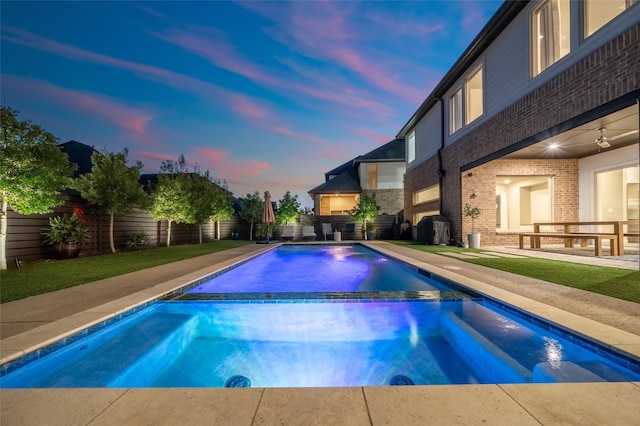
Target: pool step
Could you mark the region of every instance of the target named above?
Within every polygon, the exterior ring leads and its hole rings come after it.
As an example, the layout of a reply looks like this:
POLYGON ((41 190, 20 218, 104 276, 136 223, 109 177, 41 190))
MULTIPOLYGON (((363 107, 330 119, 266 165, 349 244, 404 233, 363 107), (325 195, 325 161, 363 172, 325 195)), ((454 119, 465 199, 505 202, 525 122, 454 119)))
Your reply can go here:
POLYGON ((588 370, 572 362, 563 361, 558 363, 553 364, 549 362, 543 362, 539 363, 534 367, 533 374, 533 381, 540 383, 584 382, 606 382, 603 378, 588 370))
POLYGON ((485 383, 526 383, 531 381, 531 371, 490 341, 453 312, 444 312, 441 319, 442 332, 445 338, 458 353, 485 383))

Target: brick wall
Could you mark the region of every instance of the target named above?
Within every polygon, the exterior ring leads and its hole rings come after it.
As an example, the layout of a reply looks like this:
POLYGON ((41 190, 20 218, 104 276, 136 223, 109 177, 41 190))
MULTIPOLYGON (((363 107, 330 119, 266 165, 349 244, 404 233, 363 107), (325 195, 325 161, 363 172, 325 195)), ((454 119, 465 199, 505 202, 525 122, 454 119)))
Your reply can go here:
MULTIPOLYGON (((482 234, 482 245, 497 245, 518 244, 517 232, 496 232, 496 176, 553 176, 553 220, 558 221, 578 221, 578 160, 570 159, 563 160, 496 160, 477 167, 465 172, 461 178, 462 204, 468 203, 481 209, 481 215, 475 221, 475 231, 482 234), (477 191, 479 196, 471 195, 477 191)), ((471 230, 471 218, 461 217, 461 223, 456 224, 463 237, 471 230)))
MULTIPOLYGON (((442 180, 443 204, 441 214, 450 220, 452 236, 461 238, 465 231, 462 219, 462 206, 468 199, 467 182, 461 170, 465 165, 489 156, 498 151, 554 127, 627 94, 640 89, 640 23, 624 33, 606 43, 562 73, 487 120, 446 148, 442 151, 443 167, 446 173, 442 180)), ((566 178, 568 183, 555 184, 563 194, 555 193, 556 219, 563 217, 577 218, 578 176, 577 166, 567 163, 552 172, 564 176, 568 173, 575 173, 575 178, 566 178)), ((436 156, 406 173, 405 194, 405 206, 406 218, 418 211, 418 207, 412 206, 411 197, 413 191, 438 183, 436 156)), ((484 176, 486 188, 482 193, 491 195, 485 200, 476 200, 475 204, 481 204, 486 208, 495 209, 495 178, 492 183, 490 175, 514 173, 478 168, 478 177, 484 176)), ((497 235, 483 235, 482 245, 510 243, 517 241, 515 235, 497 235)), ((531 167, 556 167, 542 160, 534 160, 531 167)), ((489 218, 483 218, 483 229, 489 229, 489 218)), ((495 230, 495 216, 491 220, 495 230)))
POLYGON ((380 214, 387 214, 394 215, 403 210, 404 196, 404 189, 374 189, 376 190, 367 189, 362 191, 364 195, 375 195, 376 203, 381 207, 380 214))

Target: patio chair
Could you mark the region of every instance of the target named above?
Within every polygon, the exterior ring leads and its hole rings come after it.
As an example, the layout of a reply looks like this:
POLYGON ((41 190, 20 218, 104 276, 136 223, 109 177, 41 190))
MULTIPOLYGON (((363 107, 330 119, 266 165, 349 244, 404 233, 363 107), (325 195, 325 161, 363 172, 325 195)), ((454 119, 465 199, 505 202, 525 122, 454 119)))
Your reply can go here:
POLYGON ((342 236, 343 239, 347 240, 351 239, 355 240, 355 230, 356 224, 354 223, 346 223, 345 226, 342 236))
POLYGON ((302 236, 304 241, 312 241, 316 239, 316 234, 313 226, 303 226, 302 236))
POLYGON ((324 238, 325 241, 327 241, 327 236, 331 236, 332 239, 333 237, 333 231, 331 223, 322 223, 322 231, 324 238))
POLYGON ((292 241, 294 238, 294 226, 286 225, 287 226, 283 226, 282 234, 281 235, 281 239, 284 241, 292 241))

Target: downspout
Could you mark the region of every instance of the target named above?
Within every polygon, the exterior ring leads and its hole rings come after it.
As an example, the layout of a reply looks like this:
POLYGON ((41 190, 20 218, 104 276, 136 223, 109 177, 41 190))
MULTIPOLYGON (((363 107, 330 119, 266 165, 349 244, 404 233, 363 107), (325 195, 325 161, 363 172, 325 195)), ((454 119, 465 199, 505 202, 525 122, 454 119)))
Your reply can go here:
POLYGON ((437 172, 439 179, 439 211, 442 216, 443 204, 443 178, 445 174, 445 170, 443 168, 442 150, 444 149, 445 145, 445 128, 444 130, 445 122, 444 118, 445 116, 445 111, 444 102, 442 98, 436 97, 435 99, 439 102, 441 111, 441 124, 440 147, 437 152, 438 158, 438 168, 437 172))

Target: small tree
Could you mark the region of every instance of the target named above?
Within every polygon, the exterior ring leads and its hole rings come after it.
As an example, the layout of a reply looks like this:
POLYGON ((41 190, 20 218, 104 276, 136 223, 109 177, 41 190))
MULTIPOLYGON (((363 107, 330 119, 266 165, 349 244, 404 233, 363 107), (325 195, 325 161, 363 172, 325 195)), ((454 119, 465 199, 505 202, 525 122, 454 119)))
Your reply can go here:
POLYGON ((298 200, 298 195, 292 196, 288 190, 280 201, 279 199, 279 205, 278 210, 276 214, 276 219, 281 225, 285 225, 289 223, 295 223, 301 206, 300 202, 298 200))
POLYGON ((215 222, 217 239, 220 239, 220 221, 231 218, 234 212, 233 207, 233 194, 228 190, 226 182, 217 181, 215 184, 214 197, 212 197, 212 202, 210 206, 210 219, 215 222))
POLYGON ((131 212, 134 207, 144 205, 146 201, 146 195, 139 181, 143 164, 139 161, 132 167, 127 166, 128 148, 116 154, 107 152, 102 153, 94 152, 91 157, 92 163, 92 171, 79 178, 71 185, 80 192, 81 196, 95 206, 99 212, 110 215, 109 234, 110 249, 112 253, 116 252, 114 241, 114 215, 125 215, 131 212))
POLYGON ((466 203, 464 207, 463 212, 464 216, 469 217, 471 218, 472 224, 472 233, 475 233, 475 219, 477 219, 481 213, 480 209, 476 206, 471 206, 470 204, 466 203))
POLYGON ((374 223, 380 210, 380 206, 378 206, 375 199, 375 195, 368 196, 364 194, 360 196, 358 201, 354 207, 349 213, 350 218, 355 221, 362 223, 363 240, 365 238, 367 229, 367 223, 374 223))
POLYGON ((192 215, 193 220, 199 225, 199 243, 202 244, 202 224, 210 217, 212 210, 212 205, 218 195, 217 186, 212 180, 208 171, 202 172, 196 167, 193 173, 187 174, 188 189, 190 206, 193 210, 192 215))
POLYGON ((16 110, 3 106, 0 111, 0 258, 0 270, 7 270, 6 253, 6 242, 8 222, 7 210, 9 206, 17 213, 25 215, 50 213, 52 209, 64 203, 64 199, 61 194, 69 185, 75 167, 70 164, 67 156, 57 145, 57 139, 49 132, 27 120, 19 122, 16 110))
POLYGON ((167 247, 169 247, 171 242, 171 227, 173 222, 180 223, 195 223, 194 210, 191 204, 188 179, 186 171, 186 162, 181 154, 177 163, 170 160, 166 160, 161 163, 160 172, 158 176, 158 183, 153 189, 150 198, 149 214, 157 220, 167 220, 168 224, 167 233, 167 247))
POLYGON ((250 240, 252 240, 254 223, 259 223, 261 220, 264 207, 264 202, 258 191, 256 191, 252 194, 248 194, 242 204, 242 208, 239 213, 241 218, 246 221, 250 223, 250 240))

